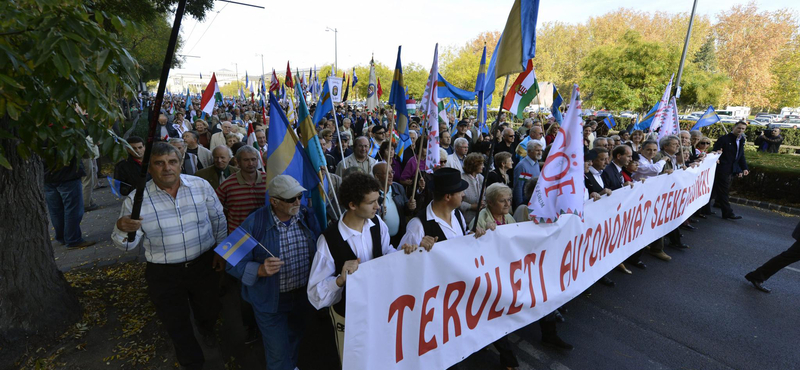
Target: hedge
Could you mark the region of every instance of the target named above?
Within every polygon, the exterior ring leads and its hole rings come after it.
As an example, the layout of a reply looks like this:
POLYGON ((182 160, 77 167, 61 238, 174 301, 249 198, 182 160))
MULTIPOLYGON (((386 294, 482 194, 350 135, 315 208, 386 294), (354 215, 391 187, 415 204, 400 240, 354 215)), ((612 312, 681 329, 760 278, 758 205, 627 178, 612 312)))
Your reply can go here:
POLYGON ((800 160, 797 156, 756 152, 754 147, 746 147, 746 154, 750 175, 740 178, 734 178, 731 190, 738 196, 750 199, 767 201, 773 203, 794 207, 800 207, 800 192, 796 190, 800 188, 800 160))

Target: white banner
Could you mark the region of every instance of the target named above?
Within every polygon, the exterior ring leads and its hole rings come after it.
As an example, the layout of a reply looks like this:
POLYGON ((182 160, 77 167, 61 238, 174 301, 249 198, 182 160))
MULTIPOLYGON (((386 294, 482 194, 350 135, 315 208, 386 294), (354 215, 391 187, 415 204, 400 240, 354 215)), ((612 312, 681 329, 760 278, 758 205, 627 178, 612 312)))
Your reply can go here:
POLYGON ((347 312, 343 369, 445 369, 507 334, 541 318, 578 295, 635 252, 676 228, 709 200, 718 155, 709 155, 699 167, 647 179, 646 183, 620 189, 596 202, 586 202, 583 223, 576 215, 565 215, 553 224, 520 223, 501 226, 478 239, 468 236, 437 243, 431 251, 410 254, 396 253, 364 263, 347 281, 347 312))
POLYGON ((344 92, 342 89, 343 79, 339 77, 328 77, 329 85, 332 102, 336 104, 341 103, 342 99, 342 96, 344 92))

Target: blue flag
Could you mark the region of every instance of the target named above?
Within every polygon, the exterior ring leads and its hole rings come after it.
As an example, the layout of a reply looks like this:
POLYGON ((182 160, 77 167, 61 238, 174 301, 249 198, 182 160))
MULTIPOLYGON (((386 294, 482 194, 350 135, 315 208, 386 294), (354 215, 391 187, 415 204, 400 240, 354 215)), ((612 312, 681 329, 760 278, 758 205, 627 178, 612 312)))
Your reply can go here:
POLYGON ((247 71, 246 72, 246 80, 245 85, 248 86, 249 86, 249 77, 247 71))
POLYGON ((439 73, 437 84, 438 98, 442 99, 447 98, 457 99, 470 101, 475 99, 476 94, 473 92, 461 89, 454 86, 444 79, 444 77, 439 73))
POLYGON ((487 117, 485 96, 486 64, 486 47, 484 46, 477 77, 475 86, 475 90, 477 101, 477 113, 476 117, 479 123, 482 133, 488 133, 488 129, 486 125, 486 117, 487 117))
POLYGON ((229 263, 234 266, 240 262, 258 243, 253 237, 244 231, 241 227, 237 227, 225 240, 214 249, 214 251, 229 263))
POLYGON ((634 129, 636 130, 640 130, 644 131, 649 130, 653 119, 657 110, 660 105, 659 101, 648 113, 648 114, 635 124, 634 129))
POLYGON ((616 124, 616 123, 614 120, 612 115, 608 115, 603 121, 609 128, 613 128, 616 124))
MULTIPOLYGON (((319 140, 319 137, 309 114, 304 95, 299 88, 295 90, 297 101, 297 109, 298 121, 302 136, 301 140, 311 163, 313 169, 318 170, 327 164, 325 156, 319 140)), ((327 197, 327 182, 325 178, 320 171, 320 176, 324 179, 314 188, 307 188, 310 194, 312 200, 314 212, 320 225, 327 225, 326 211, 327 197)))
POLYGON ((714 124, 720 121, 719 117, 716 113, 714 107, 710 105, 705 113, 699 118, 695 124, 690 130, 697 130, 703 127, 709 126, 714 124))
POLYGON ((276 175, 287 175, 293 177, 306 189, 314 189, 320 181, 316 171, 313 167, 308 156, 295 133, 291 128, 283 110, 273 93, 269 93, 270 123, 268 130, 268 146, 266 178, 268 184, 276 175))
POLYGON ((114 179, 110 176, 107 176, 107 179, 108 183, 113 195, 114 195, 118 198, 122 198, 125 197, 121 194, 121 190, 120 190, 122 182, 118 180, 114 179))
POLYGON ((200 71, 200 79, 204 78, 202 77, 202 73, 200 71))
POLYGON ((489 64, 486 70, 484 88, 485 105, 488 107, 491 103, 493 94, 495 88, 497 59, 499 53, 496 52, 501 44, 503 37, 502 33, 495 48, 489 64))
POLYGON ((327 78, 324 84, 323 83, 322 91, 319 97, 314 115, 312 121, 314 125, 318 125, 319 123, 325 116, 327 114, 333 110, 333 105, 329 88, 329 84, 327 78))
POLYGON ((400 138, 397 150, 398 153, 403 153, 405 149, 411 145, 409 134, 409 118, 406 104, 405 91, 401 60, 401 45, 398 49, 397 59, 388 103, 394 106, 396 114, 395 128, 400 138))
POLYGON ((358 78, 356 74, 355 68, 353 68, 352 73, 353 78, 352 82, 352 86, 355 87, 356 83, 358 82, 358 78))
POLYGON ((563 98, 558 91, 555 85, 553 85, 553 103, 551 107, 551 112, 557 122, 560 124, 562 123, 563 119, 561 112, 559 108, 563 102, 563 98))

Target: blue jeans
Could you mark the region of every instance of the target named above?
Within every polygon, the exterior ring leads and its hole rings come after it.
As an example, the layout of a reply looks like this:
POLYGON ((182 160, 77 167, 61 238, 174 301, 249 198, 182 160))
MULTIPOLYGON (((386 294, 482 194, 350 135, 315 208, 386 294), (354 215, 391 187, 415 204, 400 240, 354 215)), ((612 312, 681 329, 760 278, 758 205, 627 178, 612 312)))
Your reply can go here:
POLYGON ((68 247, 71 247, 84 242, 81 232, 80 225, 84 213, 83 204, 83 195, 81 178, 61 183, 44 183, 46 201, 51 220, 55 230, 55 239, 68 247))
POLYGON ((264 345, 266 361, 268 370, 293 370, 297 365, 299 345, 304 332, 306 319, 311 306, 308 301, 306 289, 297 289, 292 291, 279 294, 278 312, 274 313, 259 312, 257 307, 253 307, 257 323, 261 332, 264 345))

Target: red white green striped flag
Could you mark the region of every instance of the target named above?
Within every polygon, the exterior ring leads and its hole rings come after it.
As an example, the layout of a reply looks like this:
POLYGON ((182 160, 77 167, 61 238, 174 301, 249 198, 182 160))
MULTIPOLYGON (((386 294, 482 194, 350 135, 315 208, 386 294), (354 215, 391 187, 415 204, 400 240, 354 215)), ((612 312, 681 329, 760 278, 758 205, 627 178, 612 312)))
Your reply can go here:
POLYGON ((524 115, 524 110, 539 92, 539 88, 531 58, 527 64, 527 68, 518 76, 504 99, 503 108, 509 112, 514 113, 518 118, 522 119, 524 115))

